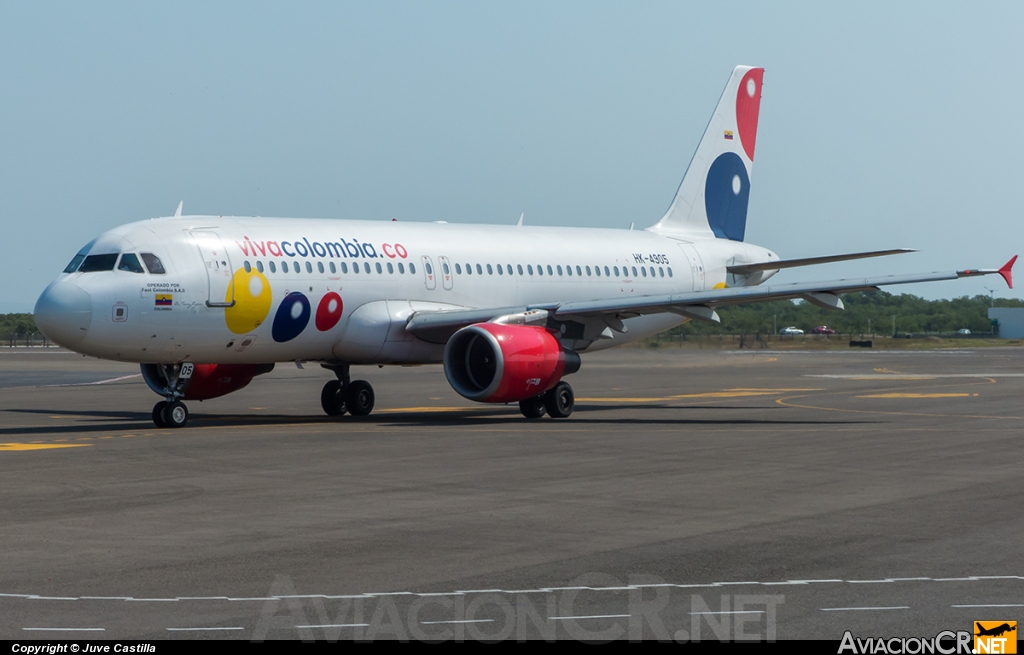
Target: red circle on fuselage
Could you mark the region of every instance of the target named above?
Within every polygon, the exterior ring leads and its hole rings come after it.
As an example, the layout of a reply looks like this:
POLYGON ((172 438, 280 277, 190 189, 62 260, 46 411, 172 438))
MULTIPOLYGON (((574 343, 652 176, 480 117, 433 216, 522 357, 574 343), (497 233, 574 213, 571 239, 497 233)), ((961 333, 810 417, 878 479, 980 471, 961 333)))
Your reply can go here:
POLYGON ((736 105, 736 113, 737 127, 743 149, 749 159, 753 160, 755 147, 762 83, 764 68, 755 68, 748 71, 742 79, 737 90, 736 105))
POLYGON ((322 332, 329 330, 339 323, 343 309, 343 304, 340 295, 334 292, 328 292, 321 300, 318 305, 315 318, 315 324, 317 329, 322 332))

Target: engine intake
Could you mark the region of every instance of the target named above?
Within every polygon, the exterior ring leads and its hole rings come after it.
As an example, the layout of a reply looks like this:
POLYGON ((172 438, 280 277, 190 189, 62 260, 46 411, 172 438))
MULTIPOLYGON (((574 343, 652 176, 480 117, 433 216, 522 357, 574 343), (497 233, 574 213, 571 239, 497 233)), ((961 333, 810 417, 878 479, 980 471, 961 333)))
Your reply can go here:
POLYGON ((581 359, 577 353, 563 349, 554 335, 545 328, 529 326, 480 323, 459 330, 448 340, 444 355, 444 370, 449 383, 457 393, 470 400, 493 403, 515 402, 536 396, 554 387, 562 377, 580 370, 581 359))

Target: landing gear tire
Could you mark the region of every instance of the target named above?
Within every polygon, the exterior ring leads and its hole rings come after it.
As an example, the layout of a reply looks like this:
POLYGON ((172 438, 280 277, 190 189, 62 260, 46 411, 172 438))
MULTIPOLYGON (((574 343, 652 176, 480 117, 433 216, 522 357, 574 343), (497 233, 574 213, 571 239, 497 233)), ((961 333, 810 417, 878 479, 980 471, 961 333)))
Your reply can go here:
POLYGON ((166 427, 179 428, 183 427, 187 424, 189 415, 187 408, 182 402, 178 401, 167 403, 161 414, 166 427))
POLYGON ((344 390, 345 400, 345 405, 349 413, 354 416, 365 416, 371 413, 374 405, 375 397, 372 387, 368 382, 361 380, 357 380, 349 383, 344 390))
POLYGON ((553 418, 567 418, 572 412, 574 408, 574 394, 570 385, 563 381, 558 383, 555 387, 544 394, 544 403, 548 413, 553 418))
POLYGON ((163 413, 168 403, 165 401, 161 401, 156 403, 152 411, 152 419, 157 428, 162 428, 168 427, 163 417, 163 413))
POLYGON ((545 400, 545 396, 541 395, 525 399, 519 402, 519 406, 522 414, 527 418, 532 419, 541 418, 546 413, 545 400))
POLYGON ((324 386, 321 393, 321 404, 324 411, 328 416, 342 416, 346 411, 345 393, 339 380, 330 380, 324 386))

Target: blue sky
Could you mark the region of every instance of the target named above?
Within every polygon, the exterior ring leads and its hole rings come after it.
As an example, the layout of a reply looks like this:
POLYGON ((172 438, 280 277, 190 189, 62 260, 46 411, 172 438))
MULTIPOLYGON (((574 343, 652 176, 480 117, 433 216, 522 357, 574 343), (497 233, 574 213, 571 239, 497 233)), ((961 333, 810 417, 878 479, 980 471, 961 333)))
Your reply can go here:
MULTIPOLYGON (((0 213, 5 254, 0 258, 0 311, 29 311, 41 291, 85 242, 116 225, 171 213, 181 199, 189 213, 427 221, 514 223, 522 211, 530 224, 640 228, 654 223, 666 209, 733 66, 743 63, 767 68, 746 238, 790 258, 889 247, 919 247, 918 254, 780 273, 779 282, 1000 265, 1021 249, 1022 130, 1016 124, 1024 99, 1021 3, 661 3, 557 2, 477 3, 36 3, 3 1, 0 27, 0 213)), ((996 278, 899 288, 930 298, 988 293, 1019 298, 996 278)))

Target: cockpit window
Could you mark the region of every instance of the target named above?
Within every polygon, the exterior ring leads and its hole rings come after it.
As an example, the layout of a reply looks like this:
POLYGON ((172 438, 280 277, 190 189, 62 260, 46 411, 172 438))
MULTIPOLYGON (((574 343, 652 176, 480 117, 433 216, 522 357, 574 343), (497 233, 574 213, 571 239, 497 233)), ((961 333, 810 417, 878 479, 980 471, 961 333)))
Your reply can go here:
POLYGON ((64 270, 63 273, 72 273, 78 270, 79 267, 86 257, 86 255, 82 254, 77 254, 64 270))
POLYGON ((117 268, 119 270, 142 274, 144 271, 138 257, 132 253, 124 253, 117 268))
POLYGON ((151 253, 141 253, 142 259, 150 274, 164 275, 166 272, 159 258, 155 255, 151 253))
POLYGON ((84 273, 91 272, 112 271, 118 258, 118 252, 111 254, 105 254, 91 255, 87 256, 78 271, 84 273))

